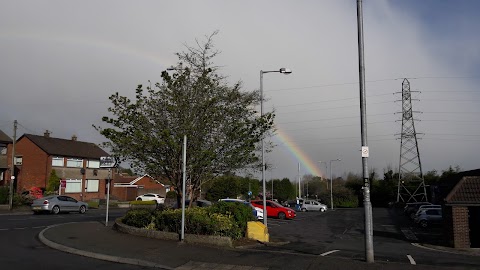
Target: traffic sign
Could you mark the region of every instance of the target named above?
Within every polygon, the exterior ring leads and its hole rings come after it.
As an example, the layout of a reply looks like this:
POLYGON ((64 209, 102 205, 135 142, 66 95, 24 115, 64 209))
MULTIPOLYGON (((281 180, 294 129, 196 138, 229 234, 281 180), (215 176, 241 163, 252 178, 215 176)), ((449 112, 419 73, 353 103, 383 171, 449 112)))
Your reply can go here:
POLYGON ((100 168, 113 168, 117 166, 118 164, 118 160, 116 158, 109 156, 105 156, 107 157, 100 157, 100 168))

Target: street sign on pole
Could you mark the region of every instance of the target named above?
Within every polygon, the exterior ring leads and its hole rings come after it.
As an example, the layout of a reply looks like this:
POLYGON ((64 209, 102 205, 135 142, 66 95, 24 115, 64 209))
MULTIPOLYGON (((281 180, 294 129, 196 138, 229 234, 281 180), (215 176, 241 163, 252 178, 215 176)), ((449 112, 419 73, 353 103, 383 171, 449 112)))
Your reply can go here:
POLYGON ((118 163, 118 160, 114 157, 108 156, 104 156, 106 157, 100 157, 100 168, 112 168, 117 167, 118 163))

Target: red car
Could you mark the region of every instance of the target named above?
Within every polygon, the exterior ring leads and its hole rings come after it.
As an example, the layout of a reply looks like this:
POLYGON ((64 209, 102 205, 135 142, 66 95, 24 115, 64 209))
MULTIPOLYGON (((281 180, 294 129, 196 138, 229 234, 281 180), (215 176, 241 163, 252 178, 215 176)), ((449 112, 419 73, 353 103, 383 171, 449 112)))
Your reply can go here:
MULTIPOLYGON (((292 219, 296 216, 296 212, 293 210, 289 208, 287 208, 273 201, 267 200, 266 203, 267 213, 267 217, 277 217, 280 219, 292 219)), ((263 200, 253 200, 251 202, 253 206, 263 209, 263 200)))

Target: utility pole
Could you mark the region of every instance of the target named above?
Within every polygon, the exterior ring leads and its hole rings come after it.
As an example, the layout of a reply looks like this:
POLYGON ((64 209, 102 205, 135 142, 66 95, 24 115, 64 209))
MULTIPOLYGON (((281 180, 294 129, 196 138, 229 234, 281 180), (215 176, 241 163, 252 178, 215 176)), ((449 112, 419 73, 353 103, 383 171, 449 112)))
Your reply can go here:
POLYGON ((13 208, 13 198, 14 190, 15 172, 14 174, 15 168, 15 146, 16 140, 17 124, 17 120, 14 120, 13 137, 12 151, 11 166, 11 171, 10 175, 11 175, 9 191, 10 191, 9 204, 9 209, 12 210, 13 208))
POLYGON ((300 163, 298 163, 298 197, 300 200, 301 196, 301 184, 300 169, 300 163))
POLYGON ((357 0, 357 18, 358 40, 359 67, 360 95, 361 130, 361 147, 363 171, 363 181, 364 179, 363 188, 364 201, 365 221, 365 258, 367 263, 374 263, 373 237, 372 208, 370 198, 370 191, 368 171, 368 164, 369 150, 367 144, 367 135, 366 102, 365 79, 364 45, 363 26, 363 21, 362 0, 357 0))

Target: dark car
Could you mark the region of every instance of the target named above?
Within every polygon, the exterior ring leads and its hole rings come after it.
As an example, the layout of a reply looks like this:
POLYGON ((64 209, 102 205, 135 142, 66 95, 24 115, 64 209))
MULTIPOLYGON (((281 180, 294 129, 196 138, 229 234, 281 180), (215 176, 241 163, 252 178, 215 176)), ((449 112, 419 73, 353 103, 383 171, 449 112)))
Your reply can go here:
POLYGON ((427 202, 414 202, 412 203, 407 203, 404 209, 404 214, 411 218, 412 219, 414 219, 417 212, 421 205, 431 205, 431 203, 427 202))

